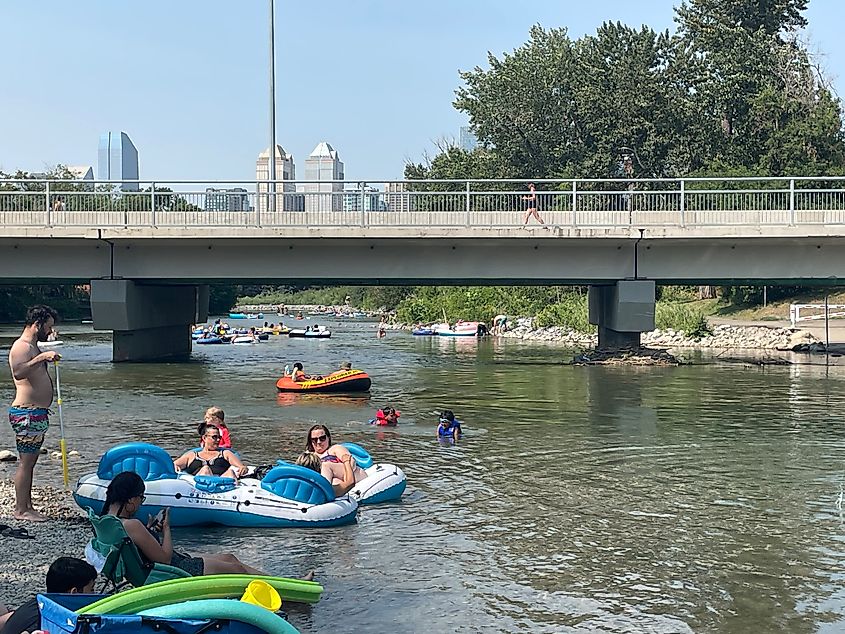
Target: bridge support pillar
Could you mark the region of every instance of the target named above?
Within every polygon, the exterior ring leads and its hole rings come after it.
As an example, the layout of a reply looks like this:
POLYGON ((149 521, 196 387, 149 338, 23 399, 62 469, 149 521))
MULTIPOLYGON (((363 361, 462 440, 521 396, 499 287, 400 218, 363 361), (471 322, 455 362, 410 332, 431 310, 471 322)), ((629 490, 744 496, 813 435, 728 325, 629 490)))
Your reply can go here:
POLYGON ((589 287, 589 322, 598 326, 598 348, 640 347, 641 333, 655 329, 655 285, 654 281, 638 280, 624 280, 611 285, 594 285, 589 287))
POLYGON ((95 329, 113 330, 113 362, 188 361, 191 351, 190 324, 201 323, 207 320, 209 294, 207 285, 154 285, 138 283, 131 280, 91 280, 91 309, 95 329))

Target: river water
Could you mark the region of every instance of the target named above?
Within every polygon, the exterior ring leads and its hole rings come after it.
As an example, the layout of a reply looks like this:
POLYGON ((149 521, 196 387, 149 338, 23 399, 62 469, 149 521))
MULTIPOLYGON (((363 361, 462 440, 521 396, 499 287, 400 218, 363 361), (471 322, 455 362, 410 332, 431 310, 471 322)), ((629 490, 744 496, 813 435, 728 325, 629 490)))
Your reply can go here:
MULTIPOLYGON (((845 368, 814 365, 758 366, 717 362, 670 368, 564 366, 572 353, 554 346, 517 341, 417 338, 395 331, 377 340, 372 322, 331 322, 333 338, 320 341, 275 337, 257 346, 195 346, 192 364, 110 364, 110 338, 84 326, 62 325, 62 382, 68 443, 84 455, 71 463, 72 478, 92 470, 105 448, 122 441, 152 441, 174 454, 195 445, 194 429, 207 405, 223 406, 236 447, 254 464, 301 452, 308 427, 317 422, 328 424, 336 441, 358 441, 380 461, 401 465, 410 483, 402 503, 363 508, 355 525, 326 530, 201 528, 177 530, 176 544, 191 552, 226 550, 274 574, 294 576, 313 568, 326 589, 322 602, 312 607, 290 606, 289 620, 304 633, 340 628, 352 632, 835 632, 845 630, 845 531, 839 500, 843 485, 845 368), (276 395, 274 383, 286 362, 304 361, 306 371, 327 373, 346 359, 373 375, 373 389, 367 397, 276 395), (464 423, 465 437, 454 447, 435 440, 436 410, 450 407, 464 423), (379 406, 391 403, 403 412, 397 429, 380 431, 366 424, 379 406)), ((46 458, 38 465, 37 480, 59 483, 60 465, 46 458)), ((0 397, 12 397, 7 365, 0 375, 0 397)), ((17 327, 0 330, 4 358, 17 327)), ((11 431, 3 424, 0 446, 12 445, 11 431)))

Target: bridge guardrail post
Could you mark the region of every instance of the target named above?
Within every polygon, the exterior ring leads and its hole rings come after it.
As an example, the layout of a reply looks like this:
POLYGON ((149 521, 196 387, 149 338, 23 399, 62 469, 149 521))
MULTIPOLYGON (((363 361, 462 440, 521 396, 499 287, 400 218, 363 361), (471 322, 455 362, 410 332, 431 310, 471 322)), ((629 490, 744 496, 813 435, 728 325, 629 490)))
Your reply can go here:
POLYGON ((680 183, 680 226, 685 228, 685 180, 681 178, 680 183))
POLYGON ((573 228, 577 227, 577 181, 573 179, 572 183, 571 210, 571 223, 573 228))
POLYGON ((45 180, 45 199, 46 207, 45 205, 46 217, 46 226, 51 228, 52 224, 51 210, 50 197, 50 184, 49 180, 45 180))
POLYGON ((471 225, 470 214, 471 206, 470 181, 467 181, 466 185, 465 204, 465 224, 468 229, 471 225))
POLYGON ((154 227, 156 226, 155 221, 155 183, 150 183, 150 226, 154 227))
POLYGON ((360 223, 361 227, 366 227, 365 193, 366 183, 360 181, 359 185, 360 191, 360 223))
POLYGON ((789 222, 790 226, 795 226, 795 180, 790 178, 790 193, 789 204, 790 218, 789 222))

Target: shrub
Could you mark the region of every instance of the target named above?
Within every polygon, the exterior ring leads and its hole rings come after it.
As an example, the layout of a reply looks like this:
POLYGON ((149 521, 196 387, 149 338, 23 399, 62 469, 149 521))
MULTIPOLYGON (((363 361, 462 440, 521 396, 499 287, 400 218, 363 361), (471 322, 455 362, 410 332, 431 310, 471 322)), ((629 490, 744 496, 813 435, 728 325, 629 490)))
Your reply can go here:
POLYGON ((541 309, 537 315, 536 324, 541 327, 556 326, 566 327, 574 331, 592 333, 596 331, 596 327, 589 323, 587 296, 571 294, 562 297, 560 301, 549 305, 541 309))
POLYGON ((704 315, 700 310, 689 307, 681 303, 671 302, 659 302, 656 307, 655 320, 657 329, 672 329, 684 332, 689 338, 698 339, 713 333, 704 315))

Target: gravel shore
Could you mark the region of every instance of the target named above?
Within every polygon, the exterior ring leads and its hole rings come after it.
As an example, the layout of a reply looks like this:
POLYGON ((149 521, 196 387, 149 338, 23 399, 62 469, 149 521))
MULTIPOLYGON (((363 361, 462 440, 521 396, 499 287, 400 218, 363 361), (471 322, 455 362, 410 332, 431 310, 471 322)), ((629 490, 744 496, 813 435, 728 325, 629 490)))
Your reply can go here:
POLYGON ((2 479, 0 483, 0 523, 14 528, 25 528, 36 539, 21 539, 1 535, 0 555, 0 601, 13 610, 38 592, 44 591, 46 573, 51 563, 60 556, 82 557, 85 544, 91 537, 92 533, 88 523, 68 492, 48 486, 34 486, 33 499, 36 509, 48 516, 51 520, 43 523, 25 522, 13 519, 14 489, 12 480, 2 479))

